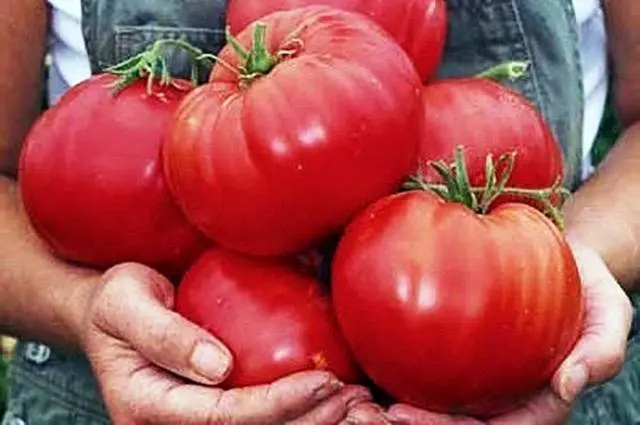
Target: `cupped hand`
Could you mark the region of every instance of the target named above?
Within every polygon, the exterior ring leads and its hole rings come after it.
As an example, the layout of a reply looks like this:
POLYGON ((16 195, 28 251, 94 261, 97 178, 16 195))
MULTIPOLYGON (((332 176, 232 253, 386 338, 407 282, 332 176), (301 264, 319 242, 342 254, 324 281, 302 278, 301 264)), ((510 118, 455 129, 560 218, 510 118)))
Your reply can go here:
POLYGON ((585 319, 580 337, 575 347, 563 362, 553 377, 550 387, 516 410, 484 422, 464 417, 456 417, 428 412, 407 405, 399 404, 391 407, 388 414, 394 424, 411 425, 473 425, 486 423, 492 425, 550 425, 563 424, 570 414, 572 405, 581 392, 588 386, 604 382, 616 376, 619 372, 623 363, 626 350, 626 344, 632 321, 632 310, 630 301, 597 252, 576 242, 572 242, 571 246, 579 268, 585 297, 585 319))
POLYGON ((228 349, 213 336, 172 311, 174 300, 174 287, 159 274, 139 265, 127 264, 108 271, 95 291, 86 314, 83 345, 99 383, 107 408, 114 425, 156 424, 330 424, 353 423, 352 418, 361 418, 367 423, 385 423, 381 412, 373 407, 368 390, 358 386, 346 386, 327 372, 302 372, 267 385, 224 391, 214 387, 226 378, 232 367, 232 357, 228 349))

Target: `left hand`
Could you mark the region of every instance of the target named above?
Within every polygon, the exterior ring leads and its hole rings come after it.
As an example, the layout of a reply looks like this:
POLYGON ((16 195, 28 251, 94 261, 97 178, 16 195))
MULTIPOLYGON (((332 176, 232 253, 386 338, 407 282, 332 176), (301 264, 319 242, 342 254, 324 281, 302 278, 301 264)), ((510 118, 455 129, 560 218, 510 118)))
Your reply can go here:
POLYGON ((603 382, 615 377, 619 372, 624 361, 627 340, 632 320, 632 308, 628 298, 611 273, 598 253, 587 247, 574 242, 571 246, 580 271, 585 298, 586 314, 581 336, 573 350, 563 362, 552 379, 550 387, 529 401, 519 409, 484 422, 470 418, 431 413, 402 404, 392 406, 388 414, 393 423, 399 425, 476 425, 480 424, 497 425, 554 425, 564 423, 570 414, 573 403, 586 386, 603 382))

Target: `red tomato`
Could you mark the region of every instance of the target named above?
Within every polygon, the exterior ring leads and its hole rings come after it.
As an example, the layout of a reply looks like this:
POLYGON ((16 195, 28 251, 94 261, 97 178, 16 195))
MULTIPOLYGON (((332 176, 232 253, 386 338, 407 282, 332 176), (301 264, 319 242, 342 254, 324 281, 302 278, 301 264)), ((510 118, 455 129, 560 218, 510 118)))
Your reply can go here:
POLYGON ((310 369, 325 369, 334 373, 345 382, 356 383, 361 375, 338 327, 330 300, 312 276, 302 273, 284 261, 275 261, 245 257, 216 247, 205 253, 187 272, 178 286, 176 300, 176 311, 184 317, 206 329, 221 339, 234 354, 234 366, 231 374, 223 384, 228 387, 236 387, 265 384, 290 374, 310 369))
MULTIPOLYGON (((276 13, 264 18, 267 28, 266 49, 283 54, 274 67, 263 72, 248 69, 249 82, 219 63, 214 69, 209 83, 194 90, 180 106, 164 147, 165 171, 172 191, 187 215, 205 234, 226 248, 254 255, 279 255, 300 252, 339 231, 353 215, 371 202, 396 190, 414 167, 422 117, 421 83, 408 57, 379 27, 360 15, 313 5, 308 8, 276 13)), ((222 61, 235 68, 246 65, 228 45, 219 55, 222 61)), ((248 29, 240 34, 239 43, 249 46, 253 33, 248 29)))
POLYGON ((228 25, 234 33, 243 29, 251 23, 270 13, 281 10, 288 10, 308 6, 314 4, 320 4, 360 13, 370 18, 390 33, 394 38, 405 50, 413 61, 423 81, 429 80, 435 73, 441 61, 444 49, 447 27, 447 12, 444 0, 231 0, 228 5, 227 18, 228 25))
POLYGON ((104 74, 90 79, 74 87, 53 107, 45 112, 30 131, 21 155, 19 182, 25 208, 35 228, 60 256, 68 260, 102 268, 126 261, 140 262, 171 275, 179 274, 205 248, 205 239, 188 221, 173 200, 164 180, 160 154, 163 136, 172 114, 189 87, 183 90, 167 86, 163 98, 147 95, 145 81, 136 82, 114 97, 108 85, 114 81, 114 76, 104 74))
MULTIPOLYGON (((439 177, 429 165, 429 161, 442 159, 452 163, 456 146, 463 145, 465 149, 465 159, 472 186, 485 186, 485 160, 488 154, 493 154, 494 159, 512 151, 517 151, 514 170, 509 181, 509 186, 534 189, 551 187, 564 173, 563 153, 550 128, 534 105, 517 92, 489 79, 479 78, 440 80, 424 87, 423 96, 425 111, 424 129, 420 144, 419 166, 425 179, 431 182, 440 181, 439 177)), ((503 202, 511 198, 501 197, 503 202)))
POLYGON ((444 201, 431 192, 412 191, 383 198, 367 209, 349 225, 336 253, 332 276, 333 301, 340 326, 362 368, 380 387, 399 400, 432 411, 484 416, 502 412, 545 386, 575 343, 581 327, 583 305, 578 271, 570 249, 558 229, 539 211, 525 204, 504 204, 487 215, 479 215, 461 204, 444 201))

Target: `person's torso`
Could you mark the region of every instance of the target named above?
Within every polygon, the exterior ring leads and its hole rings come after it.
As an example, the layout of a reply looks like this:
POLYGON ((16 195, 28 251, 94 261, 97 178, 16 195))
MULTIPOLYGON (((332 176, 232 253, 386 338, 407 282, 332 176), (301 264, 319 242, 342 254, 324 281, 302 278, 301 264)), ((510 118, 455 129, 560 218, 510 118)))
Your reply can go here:
MULTIPOLYGON (((471 75, 502 62, 513 60, 528 60, 532 65, 527 75, 510 84, 535 103, 551 125, 564 150, 571 183, 575 187, 589 170, 588 154, 600 121, 606 92, 606 65, 604 28, 600 6, 596 0, 448 0, 449 32, 444 60, 439 73, 440 78, 471 75)), ((224 44, 224 12, 227 0, 199 0, 184 2, 169 0, 142 0, 134 2, 121 0, 48 0, 53 9, 53 64, 49 87, 53 103, 71 85, 76 84, 89 76, 142 50, 155 40, 162 38, 183 38, 209 52, 216 52, 224 44)), ((175 67, 188 69, 179 57, 173 60, 175 67)))

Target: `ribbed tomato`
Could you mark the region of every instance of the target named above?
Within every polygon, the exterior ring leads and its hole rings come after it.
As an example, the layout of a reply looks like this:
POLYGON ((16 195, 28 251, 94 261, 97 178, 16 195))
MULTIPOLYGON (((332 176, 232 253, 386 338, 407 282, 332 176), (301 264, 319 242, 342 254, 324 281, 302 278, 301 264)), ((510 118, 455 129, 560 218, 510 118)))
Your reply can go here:
POLYGON ((302 9, 274 13, 263 18, 264 24, 249 27, 238 36, 238 44, 248 47, 257 40, 251 51, 229 45, 222 50, 209 82, 191 92, 179 108, 164 146, 165 170, 172 192, 187 215, 205 234, 226 248, 253 255, 280 255, 300 252, 341 230, 351 217, 371 202, 396 190, 414 167, 422 119, 421 82, 407 54, 378 26, 361 15, 320 6, 310 6, 302 9))
POLYGON ((154 96, 147 93, 146 81, 139 80, 114 96, 111 86, 117 77, 109 74, 103 74, 85 81, 69 90, 58 103, 44 113, 30 131, 22 151, 19 175, 19 184, 24 205, 34 227, 62 258, 98 268, 106 268, 122 262, 136 261, 155 268, 172 277, 179 275, 209 243, 188 221, 172 198, 164 179, 161 154, 163 138, 173 113, 190 88, 187 82, 176 80, 174 85, 160 87, 156 84, 154 96))
POLYGON ((314 4, 320 4, 360 13, 370 18, 391 34, 394 38, 405 50, 411 58, 424 82, 434 76, 441 61, 445 43, 447 27, 447 13, 445 0, 230 0, 227 12, 227 22, 233 32, 240 31, 253 22, 272 12, 303 7, 314 4))
POLYGON ((360 377, 360 372, 338 327, 330 299, 312 275, 306 274, 297 269, 294 262, 249 258, 215 247, 203 255, 186 273, 177 290, 176 311, 188 319, 216 335, 231 350, 234 357, 234 366, 231 374, 223 384, 228 387, 235 387, 266 384, 284 376, 301 371, 315 369, 329 370, 347 383, 356 383, 360 377))
POLYGON ((560 231, 539 211, 525 204, 503 204, 487 215, 479 215, 464 205, 445 201, 429 191, 410 191, 382 199, 363 212, 349 225, 336 253, 332 273, 333 301, 341 328, 365 373, 397 400, 431 411, 468 414, 483 417, 508 410, 547 385, 556 369, 574 345, 581 328, 583 307, 580 280, 574 258, 560 231))
MULTIPOLYGON (((420 143, 419 166, 422 175, 428 182, 440 181, 439 177, 429 165, 429 161, 442 160, 453 163, 453 155, 457 146, 464 146, 466 163, 472 186, 481 187, 485 185, 485 161, 488 154, 492 154, 495 159, 511 152, 516 152, 515 165, 508 185, 520 188, 538 189, 551 187, 564 173, 563 152, 550 127, 534 104, 514 90, 488 78, 461 78, 441 80, 424 87, 423 96, 425 111, 424 129, 420 143)), ((509 197, 502 197, 502 201, 509 200, 509 197)))

